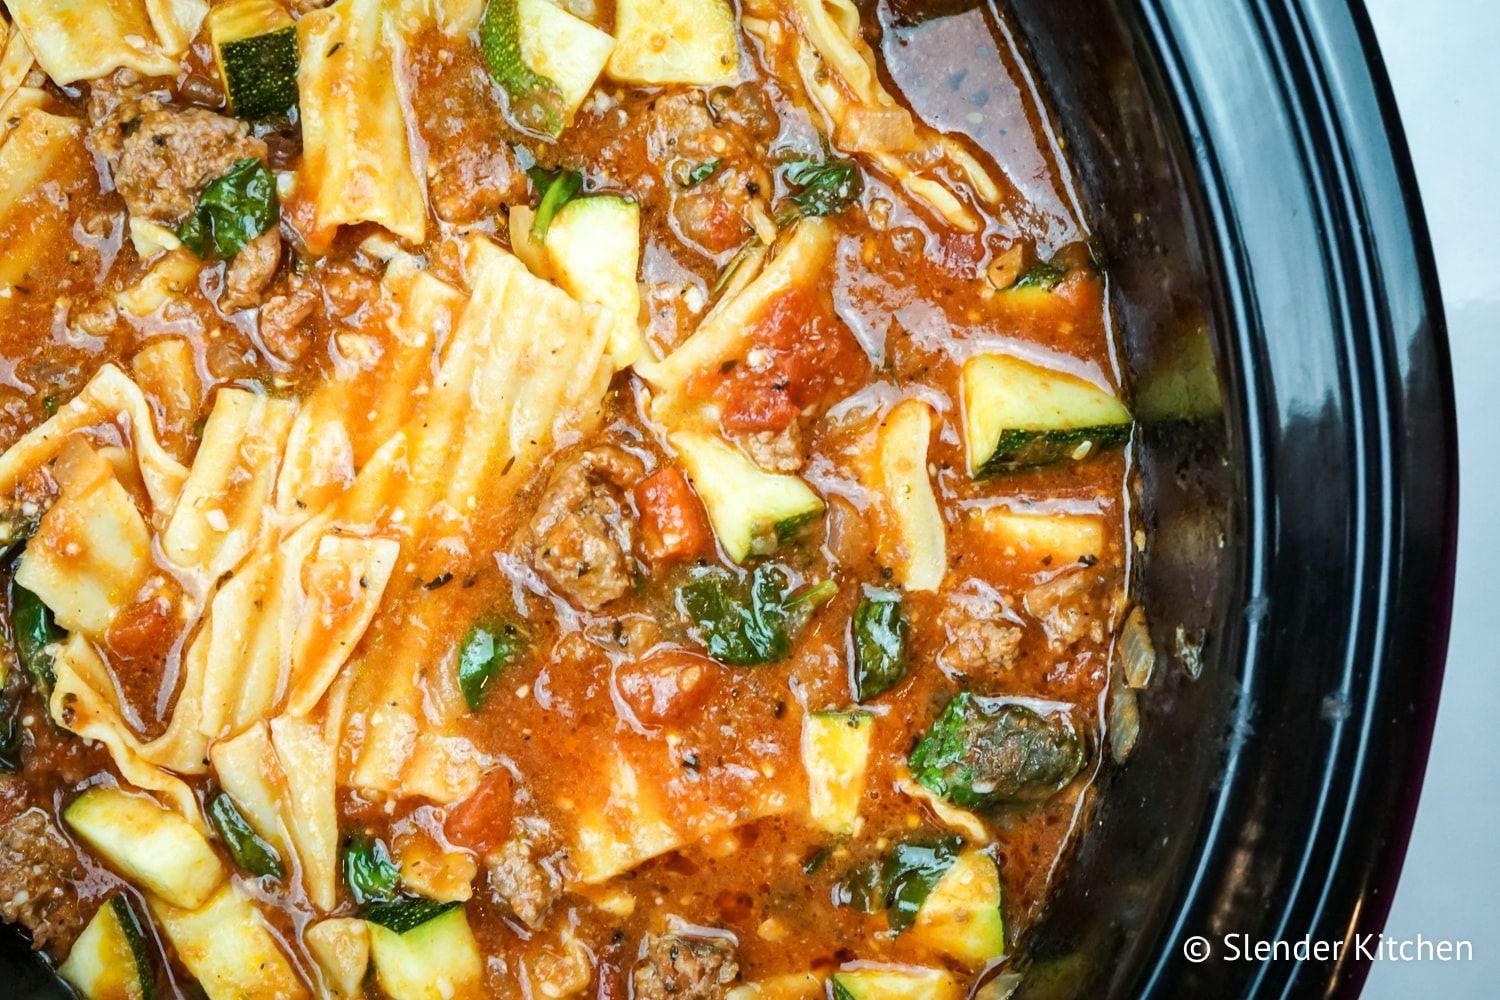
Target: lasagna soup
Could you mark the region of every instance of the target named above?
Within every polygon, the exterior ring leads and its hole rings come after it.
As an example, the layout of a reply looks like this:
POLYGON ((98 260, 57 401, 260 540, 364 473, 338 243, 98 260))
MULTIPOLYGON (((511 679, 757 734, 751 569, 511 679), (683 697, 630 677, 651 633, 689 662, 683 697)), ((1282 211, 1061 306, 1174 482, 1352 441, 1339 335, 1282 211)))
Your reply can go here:
POLYGON ((1018 982, 1007 961, 1045 903, 1104 759, 1129 751, 1142 656, 1112 666, 1141 620, 1127 602, 1129 414, 1112 339, 1105 280, 1042 108, 994 11, 962 4, 778 0, 0 0, 0 611, 0 910, 80 997, 707 1000, 995 1000, 1018 982))

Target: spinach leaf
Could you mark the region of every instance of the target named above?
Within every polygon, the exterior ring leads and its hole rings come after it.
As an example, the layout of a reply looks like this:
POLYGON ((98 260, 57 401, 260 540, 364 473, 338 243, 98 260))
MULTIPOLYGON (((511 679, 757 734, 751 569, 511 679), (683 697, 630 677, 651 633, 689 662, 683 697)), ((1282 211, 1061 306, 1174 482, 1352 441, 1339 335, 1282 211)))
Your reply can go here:
POLYGON ((229 795, 221 793, 211 801, 208 811, 214 827, 239 867, 250 874, 280 879, 285 875, 280 856, 274 847, 256 833, 241 813, 229 795))
POLYGON ((763 563, 752 572, 747 584, 717 566, 701 571, 677 590, 678 605, 695 626, 695 637, 715 660, 732 665, 756 665, 780 661, 790 653, 793 639, 806 624, 815 609, 835 594, 838 587, 829 579, 795 594, 789 591, 786 573, 779 567, 763 563))
POLYGON ((853 688, 856 700, 862 702, 881 694, 903 679, 907 670, 906 646, 909 628, 899 594, 889 591, 879 591, 862 599, 851 621, 853 688))
POLYGON ((18 657, 22 666, 37 684, 44 697, 49 697, 55 682, 54 659, 48 647, 62 638, 64 632, 55 626, 51 610, 34 594, 11 580, 11 617, 18 657))
POLYGON ((800 189, 790 197, 797 213, 804 216, 829 216, 841 212, 858 198, 863 189, 862 178, 853 160, 830 158, 825 160, 804 159, 783 165, 783 174, 789 183, 800 189))
POLYGON ((961 843, 957 836, 947 836, 935 841, 910 841, 897 844, 885 859, 881 879, 890 927, 898 933, 909 928, 914 921, 922 903, 955 860, 961 843))
POLYGON ((526 172, 540 193, 540 201, 531 226, 531 236, 539 243, 544 242, 552 221, 557 213, 582 190, 583 176, 577 171, 565 169, 552 172, 541 166, 534 166, 526 172))
POLYGON ((230 172, 209 184, 200 197, 196 211, 179 228, 177 234, 185 246, 201 257, 232 258, 250 242, 279 223, 279 204, 275 178, 264 162, 254 157, 238 160, 230 172))
POLYGON ((914 778, 927 789, 958 805, 967 807, 1042 800, 1059 790, 1081 770, 1086 760, 1083 742, 1064 716, 1045 718, 1026 706, 964 692, 953 698, 910 755, 909 764, 914 778))
POLYGON ((524 645, 524 635, 515 625, 507 621, 494 620, 477 624, 467 633, 459 650, 457 670, 459 687, 471 712, 478 712, 497 677, 517 658, 524 645))
POLYGON ((366 835, 352 835, 346 841, 343 851, 343 866, 345 880, 356 902, 362 906, 395 901, 398 895, 399 870, 390 858, 383 843, 366 835))

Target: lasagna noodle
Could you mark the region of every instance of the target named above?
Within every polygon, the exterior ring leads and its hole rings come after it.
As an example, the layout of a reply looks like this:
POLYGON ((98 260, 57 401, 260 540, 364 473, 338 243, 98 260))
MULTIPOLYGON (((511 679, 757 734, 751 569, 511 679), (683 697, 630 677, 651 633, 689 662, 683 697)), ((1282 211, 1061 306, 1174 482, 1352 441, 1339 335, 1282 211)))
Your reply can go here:
POLYGON ((1001 193, 984 168, 960 143, 914 120, 879 81, 874 54, 862 37, 859 12, 850 0, 753 0, 748 4, 746 25, 774 50, 785 36, 789 43, 791 56, 808 97, 824 117, 836 148, 867 157, 878 165, 914 197, 923 202, 955 228, 970 232, 980 229, 980 220, 950 187, 920 172, 918 165, 924 166, 934 159, 946 162, 968 181, 976 195, 993 204, 1001 193), (788 24, 792 30, 783 34, 781 24, 788 24))
POLYGON ((52 417, 25 435, 0 456, 0 497, 11 495, 23 477, 55 458, 73 434, 113 422, 127 432, 140 473, 155 514, 163 517, 171 511, 189 473, 161 444, 156 434, 153 410, 136 384, 113 364, 105 364, 74 398, 61 406, 52 417))
POLYGON ((53 247, 72 221, 66 196, 94 182, 92 160, 83 143, 83 124, 77 119, 52 114, 21 99, 27 97, 29 88, 21 88, 11 100, 28 105, 6 113, 17 122, 5 131, 0 146, 0 295, 11 296, 15 286, 23 284, 33 264, 53 247))
POLYGON ((382 284, 389 315, 380 336, 359 334, 367 349, 341 363, 329 380, 315 389, 303 403, 292 426, 277 487, 277 509, 284 517, 319 510, 336 501, 351 485, 355 475, 409 419, 430 378, 436 353, 451 332, 466 299, 460 291, 416 267, 408 257, 398 257, 390 263, 382 284))
MULTIPOLYGON (((604 309, 572 299, 556 287, 531 275, 519 261, 482 236, 470 237, 464 245, 464 264, 471 297, 444 351, 438 373, 408 424, 361 470, 340 514, 354 524, 372 520, 401 525, 413 549, 402 558, 411 564, 415 582, 444 572, 455 550, 465 550, 463 536, 482 493, 487 504, 503 504, 530 479, 553 448, 568 444, 600 421, 604 394, 615 369, 607 350, 613 317, 604 309)), ((364 665, 351 714, 361 728, 362 746, 351 780, 360 787, 395 792, 414 781, 446 798, 470 788, 478 773, 465 759, 464 743, 424 725, 421 677, 434 652, 425 640, 446 612, 443 602, 417 599, 403 609, 403 624, 377 657, 364 665), (412 761, 421 761, 421 775, 407 776, 412 761)), ((410 587, 398 584, 392 591, 408 594, 410 587)))
POLYGON ((269 398, 246 390, 226 388, 219 390, 179 500, 160 540, 164 554, 175 564, 194 575, 204 587, 238 565, 260 538, 281 455, 297 408, 291 400, 269 398))
POLYGON ((373 222, 413 243, 421 243, 425 233, 426 208, 423 188, 413 161, 405 109, 400 89, 399 37, 388 27, 384 0, 340 0, 331 6, 303 17, 298 24, 300 59, 298 74, 304 154, 300 183, 313 192, 313 243, 322 245, 340 225, 373 222))
POLYGON ((193 791, 182 781, 146 759, 140 742, 125 723, 116 700, 114 683, 103 660, 84 636, 74 632, 62 645, 54 662, 55 682, 49 705, 50 714, 65 728, 83 738, 97 741, 107 748, 122 777, 132 785, 158 794, 187 818, 201 827, 203 823, 193 791))
POLYGON ((103 76, 119 68, 128 68, 146 76, 176 76, 179 57, 189 46, 208 10, 205 0, 7 0, 7 5, 37 62, 55 83, 62 85, 103 76))
POLYGON ((0 23, 0 108, 5 108, 11 98, 22 86, 34 63, 34 59, 22 33, 16 25, 0 23))
POLYGON ((770 786, 759 770, 741 767, 742 776, 734 777, 730 768, 722 766, 685 780, 680 773, 671 778, 672 762, 662 759, 653 767, 619 747, 607 760, 605 771, 590 787, 597 791, 595 799, 581 803, 576 812, 575 847, 570 855, 582 884, 599 884, 655 857, 753 821, 789 812, 802 805, 785 792, 770 786), (693 803, 689 810, 673 810, 668 803, 681 791, 675 785, 691 779, 696 785, 677 800, 693 803))
POLYGON ((132 498, 119 481, 111 464, 80 436, 71 436, 50 468, 59 485, 61 493, 39 522, 37 533, 26 544, 25 553, 15 573, 16 582, 36 595, 52 610, 59 625, 68 630, 100 637, 123 608, 130 604, 153 570, 150 533, 132 498))

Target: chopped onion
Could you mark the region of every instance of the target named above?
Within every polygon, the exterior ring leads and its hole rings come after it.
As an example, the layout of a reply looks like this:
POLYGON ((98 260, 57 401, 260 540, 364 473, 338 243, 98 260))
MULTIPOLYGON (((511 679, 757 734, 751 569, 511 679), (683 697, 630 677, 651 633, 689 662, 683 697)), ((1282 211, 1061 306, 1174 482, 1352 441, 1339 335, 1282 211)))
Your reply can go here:
POLYGON ((1149 683, 1156 660, 1156 654, 1150 635, 1144 609, 1138 605, 1131 610, 1125 621, 1120 635, 1119 646, 1124 682, 1133 689, 1145 689, 1149 683))

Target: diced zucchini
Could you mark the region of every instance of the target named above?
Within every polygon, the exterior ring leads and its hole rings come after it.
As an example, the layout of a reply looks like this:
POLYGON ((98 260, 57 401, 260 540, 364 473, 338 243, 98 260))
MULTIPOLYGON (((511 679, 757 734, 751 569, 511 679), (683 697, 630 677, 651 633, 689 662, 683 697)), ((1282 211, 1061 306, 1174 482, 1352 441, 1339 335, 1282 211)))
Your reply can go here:
POLYGON ((380 986, 394 1000, 446 1000, 478 986, 482 976, 482 962, 477 943, 471 931, 462 906, 443 905, 436 908, 436 914, 403 931, 369 921, 371 952, 380 986))
POLYGON ((851 834, 857 829, 873 735, 873 717, 863 712, 820 712, 808 714, 804 721, 801 746, 802 760, 809 779, 809 813, 814 826, 832 834, 851 834))
POLYGON ((148 897, 152 911, 181 962, 196 979, 209 1000, 299 1000, 310 995, 279 946, 263 915, 232 881, 218 890, 204 905, 196 909, 181 909, 155 897, 148 897))
POLYGON ((953 976, 942 970, 902 966, 863 965, 837 971, 832 976, 834 1000, 960 1000, 965 991, 953 976))
POLYGON ((1098 515, 1054 513, 1020 513, 996 507, 984 510, 980 516, 982 530, 1006 559, 1025 558, 1050 567, 1061 567, 1103 555, 1105 541, 1104 520, 1098 515))
POLYGON ((563 125, 570 119, 588 95, 616 46, 613 37, 548 0, 515 0, 521 58, 533 72, 553 84, 560 98, 563 125))
POLYGON ((913 399, 901 402, 886 415, 876 436, 881 488, 894 536, 885 540, 883 555, 889 559, 899 584, 910 591, 936 591, 947 571, 945 526, 932 487, 927 465, 928 446, 934 422, 930 405, 913 399))
POLYGON ((681 456, 682 462, 707 510, 710 522, 721 545, 734 562, 743 562, 748 556, 768 554, 822 514, 825 503, 798 476, 764 471, 735 447, 712 435, 695 432, 677 432, 668 439, 681 456))
POLYGON ((979 967, 1002 955, 1005 949, 1005 939, 1001 891, 998 869, 992 859, 977 850, 963 852, 932 889, 922 904, 908 933, 911 937, 934 951, 970 966, 979 967))
POLYGON ((1070 459, 1081 459, 1093 451, 1125 444, 1129 437, 1132 418, 1122 403, 1108 392, 1080 378, 1003 355, 987 354, 971 358, 963 367, 963 389, 969 471, 974 478, 1070 459))
POLYGON ((203 904, 226 877, 226 870, 204 836, 182 816, 159 805, 154 800, 111 788, 92 787, 77 797, 64 811, 64 820, 92 850, 133 883, 145 888, 174 906, 191 910, 203 904))
POLYGON ((208 24, 216 59, 231 109, 238 118, 253 122, 284 118, 298 102, 298 40, 294 22, 287 10, 274 0, 232 0, 209 11, 208 24))
POLYGON ((615 22, 618 43, 607 67, 611 77, 624 82, 649 85, 678 84, 709 86, 732 83, 736 80, 739 55, 734 9, 727 0, 618 0, 615 22))
POLYGON ((102 905, 74 944, 67 958, 58 969, 58 974, 86 1000, 148 1000, 153 995, 154 975, 141 927, 125 896, 116 894, 102 905))
POLYGON ((369 931, 365 921, 353 918, 329 918, 312 925, 303 935, 303 940, 322 973, 324 987, 332 1000, 347 1000, 361 995, 361 987, 368 968, 370 953, 369 931))
POLYGON ((545 247, 556 282, 575 299, 610 308, 617 320, 611 336, 611 352, 620 367, 631 365, 645 351, 639 323, 640 295, 637 279, 640 257, 640 207, 635 203, 616 196, 595 196, 573 199, 556 214, 547 231, 545 247))
POLYGON ((508 226, 512 252, 527 268, 536 277, 548 280, 553 278, 550 261, 544 247, 534 236, 533 227, 536 211, 527 205, 518 205, 510 208, 508 215, 508 226))

